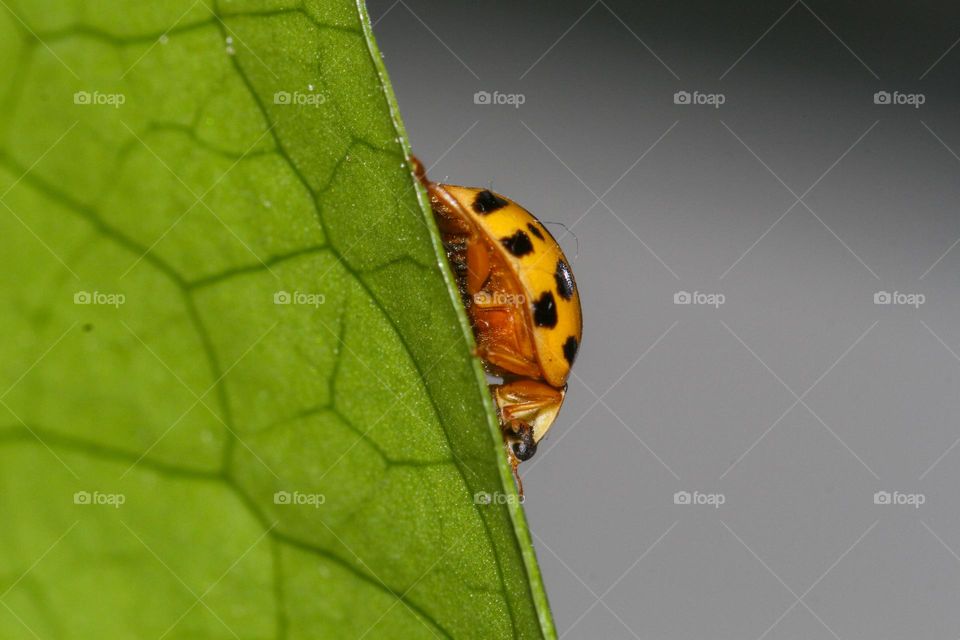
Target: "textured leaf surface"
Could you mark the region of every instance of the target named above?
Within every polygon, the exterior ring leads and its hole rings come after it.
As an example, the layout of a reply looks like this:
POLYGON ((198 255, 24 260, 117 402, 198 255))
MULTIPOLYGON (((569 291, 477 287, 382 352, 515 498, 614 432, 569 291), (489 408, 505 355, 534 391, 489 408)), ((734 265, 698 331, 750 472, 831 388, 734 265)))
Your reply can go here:
POLYGON ((3 303, 0 385, 0 637, 79 638, 176 638, 539 637, 553 632, 522 513, 518 508, 462 313, 458 311, 424 200, 404 163, 405 140, 362 7, 340 0, 298 3, 261 0, 132 2, 7 0, 0 12, 0 295, 3 303), (477 504, 477 492, 502 493, 509 504, 477 504))

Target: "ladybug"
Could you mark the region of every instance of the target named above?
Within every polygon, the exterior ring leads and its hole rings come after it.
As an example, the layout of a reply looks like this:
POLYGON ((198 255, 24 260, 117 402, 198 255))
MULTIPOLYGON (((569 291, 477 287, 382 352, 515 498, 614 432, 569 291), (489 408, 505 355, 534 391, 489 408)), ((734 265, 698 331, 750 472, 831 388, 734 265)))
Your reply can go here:
POLYGON ((412 157, 413 172, 427 190, 434 215, 475 336, 476 350, 487 372, 503 381, 489 386, 497 408, 508 457, 522 496, 522 486, 517 470, 519 463, 531 458, 557 416, 566 394, 567 380, 582 340, 582 312, 578 289, 568 260, 554 237, 535 216, 508 198, 485 189, 430 182, 420 161, 412 157))

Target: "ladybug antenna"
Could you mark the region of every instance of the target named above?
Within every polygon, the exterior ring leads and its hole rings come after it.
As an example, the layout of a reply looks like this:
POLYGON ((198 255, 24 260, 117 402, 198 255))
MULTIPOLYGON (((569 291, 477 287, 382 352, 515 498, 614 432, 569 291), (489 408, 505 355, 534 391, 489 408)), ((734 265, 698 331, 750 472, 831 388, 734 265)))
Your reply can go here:
POLYGON ((543 221, 543 225, 557 225, 561 227, 565 230, 566 234, 570 235, 574 238, 576 247, 575 252, 574 259, 577 259, 579 255, 579 238, 568 226, 561 222, 551 221, 543 221))

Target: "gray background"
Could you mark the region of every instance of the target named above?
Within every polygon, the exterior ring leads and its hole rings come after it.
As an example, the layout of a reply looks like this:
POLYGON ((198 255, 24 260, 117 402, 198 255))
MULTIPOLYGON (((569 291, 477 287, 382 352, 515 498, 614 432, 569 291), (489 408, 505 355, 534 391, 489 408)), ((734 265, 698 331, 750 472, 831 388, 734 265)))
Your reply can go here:
POLYGON ((960 634, 960 513, 955 489, 960 479, 960 365, 959 216, 960 177, 958 100, 960 9, 925 3, 754 3, 510 2, 371 0, 370 10, 414 148, 438 180, 493 187, 574 233, 563 238, 583 296, 586 332, 564 410, 535 459, 523 466, 527 511, 559 631, 567 638, 957 638, 960 634), (722 107, 674 104, 675 91, 724 94, 722 107), (876 91, 924 94, 921 107, 873 104, 876 91), (673 304, 677 291, 723 294, 722 307, 673 304), (926 296, 921 307, 873 304, 878 290, 926 296), (675 491, 723 494, 721 507, 674 504, 675 491), (877 490, 923 495, 922 506, 873 504, 877 490), (473 103, 479 90, 525 96, 522 107, 473 103))

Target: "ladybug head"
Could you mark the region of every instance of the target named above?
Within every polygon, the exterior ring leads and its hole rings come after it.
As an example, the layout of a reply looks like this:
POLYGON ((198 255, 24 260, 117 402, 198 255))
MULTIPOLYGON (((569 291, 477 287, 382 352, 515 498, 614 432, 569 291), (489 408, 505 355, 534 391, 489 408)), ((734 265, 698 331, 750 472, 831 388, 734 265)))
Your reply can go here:
POLYGON ((526 461, 533 457, 537 449, 537 444, 534 440, 533 429, 530 425, 523 424, 520 428, 517 439, 511 445, 513 453, 519 461, 526 461))

